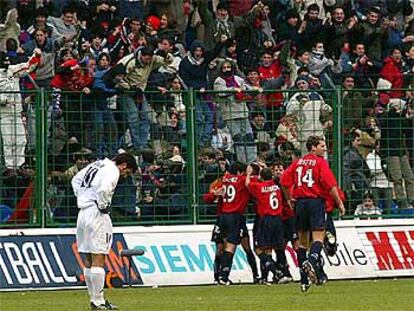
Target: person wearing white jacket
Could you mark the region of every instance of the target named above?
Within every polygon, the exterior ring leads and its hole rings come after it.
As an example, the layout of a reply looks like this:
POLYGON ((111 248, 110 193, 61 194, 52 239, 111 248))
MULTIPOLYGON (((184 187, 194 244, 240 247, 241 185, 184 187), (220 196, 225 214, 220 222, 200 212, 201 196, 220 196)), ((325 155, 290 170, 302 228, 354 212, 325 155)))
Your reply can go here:
POLYGON ((27 139, 25 129, 21 115, 22 109, 22 100, 20 92, 19 79, 22 75, 27 74, 28 65, 24 63, 14 65, 10 65, 8 58, 4 52, 0 52, 0 130, 2 139, 4 163, 7 170, 16 170, 25 163, 25 150, 27 139))
POLYGON ((296 122, 298 135, 297 139, 301 146, 301 152, 303 155, 307 153, 306 144, 307 139, 311 136, 318 136, 325 139, 324 130, 331 125, 332 121, 329 120, 332 113, 332 107, 326 103, 321 95, 311 89, 309 83, 309 76, 301 75, 296 80, 295 84, 299 91, 290 98, 286 105, 286 115, 293 117, 298 121, 296 122))
POLYGON ((391 207, 392 203, 392 191, 393 183, 389 181, 382 167, 381 159, 378 152, 379 150, 379 143, 378 141, 375 149, 374 149, 367 155, 366 162, 370 170, 370 185, 372 193, 377 203, 384 202, 384 209, 389 211, 391 207))

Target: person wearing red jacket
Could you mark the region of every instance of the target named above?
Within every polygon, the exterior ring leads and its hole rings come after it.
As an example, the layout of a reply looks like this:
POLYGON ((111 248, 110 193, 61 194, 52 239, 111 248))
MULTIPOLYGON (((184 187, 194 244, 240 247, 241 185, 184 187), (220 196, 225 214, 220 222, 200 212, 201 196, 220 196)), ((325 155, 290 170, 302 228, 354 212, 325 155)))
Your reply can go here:
POLYGON ((321 137, 315 136, 310 136, 306 142, 306 146, 309 153, 291 164, 283 174, 280 179, 280 183, 288 201, 288 205, 292 208, 295 203, 299 241, 298 259, 300 268, 301 280, 301 290, 304 292, 309 289, 309 283, 308 279, 317 285, 322 285, 320 271, 320 258, 325 236, 326 215, 325 206, 325 196, 326 190, 333 197, 338 206, 341 215, 345 214, 345 207, 338 193, 338 189, 336 179, 329 167, 328 163, 323 157, 326 150, 326 146, 325 142, 321 137), (310 235, 311 234, 312 242, 310 249, 309 257, 307 259, 307 251, 309 247, 310 235))
MULTIPOLYGON (((62 64, 56 69, 56 73, 49 84, 53 88, 52 99, 52 117, 57 123, 62 117, 65 111, 65 128, 68 133, 68 137, 73 140, 80 142, 85 132, 83 128, 85 124, 79 121, 86 118, 82 115, 86 110, 82 107, 86 98, 79 93, 81 92, 87 95, 91 93, 90 87, 93 82, 93 77, 89 70, 82 69, 80 63, 69 50, 63 50, 61 53, 62 64), (70 93, 62 94, 62 91, 71 91, 70 93)), ((86 59, 85 64, 90 69, 96 64, 94 59, 86 59)))
MULTIPOLYGON (((261 54, 260 63, 261 63, 258 69, 260 81, 262 85, 267 81, 280 78, 282 77, 283 67, 279 59, 274 59, 273 54, 270 50, 266 50, 261 54)), ((274 123, 278 122, 282 115, 282 111, 280 111, 283 105, 284 97, 282 92, 272 92, 270 93, 266 93, 266 104, 267 118, 269 122, 274 123)))
POLYGON ((397 47, 398 48, 393 48, 391 53, 388 57, 384 59, 384 65, 380 72, 380 77, 389 81, 393 85, 389 93, 391 98, 400 98, 404 97, 404 91, 400 89, 403 88, 404 84, 403 68, 401 60, 402 56, 401 49, 397 47))

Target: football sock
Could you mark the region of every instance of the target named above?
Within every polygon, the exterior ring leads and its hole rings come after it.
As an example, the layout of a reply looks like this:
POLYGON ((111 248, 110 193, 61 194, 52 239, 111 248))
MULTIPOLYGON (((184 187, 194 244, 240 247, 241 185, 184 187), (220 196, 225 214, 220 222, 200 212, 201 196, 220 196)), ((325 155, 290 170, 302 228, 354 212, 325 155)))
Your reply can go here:
POLYGON ((309 283, 308 280, 306 273, 303 271, 302 267, 303 263, 307 260, 306 254, 307 250, 302 248, 299 248, 297 251, 298 264, 299 266, 300 278, 301 284, 307 284, 309 283))
POLYGON ((221 254, 217 254, 215 255, 214 264, 214 280, 218 280, 218 279, 220 275, 220 267, 221 269, 220 265, 222 256, 221 254))
POLYGON ((91 267, 90 275, 92 291, 92 301, 94 304, 98 306, 98 305, 105 304, 104 295, 104 290, 105 272, 104 268, 98 267, 91 267))
POLYGON ((85 279, 85 281, 87 288, 90 299, 91 302, 92 300, 92 289, 91 278, 90 274, 92 269, 84 267, 83 271, 85 279))
POLYGON ((274 260, 268 255, 264 253, 263 253, 259 255, 259 257, 262 263, 265 268, 266 273, 270 272, 269 271, 275 274, 276 268, 276 266, 274 260))
POLYGON ((322 242, 316 241, 314 242, 313 242, 310 249, 309 260, 314 267, 316 268, 319 266, 320 258, 320 254, 322 250, 323 246, 322 242))
POLYGON ((221 262, 221 269, 220 274, 221 278, 225 280, 226 281, 228 280, 232 265, 233 259, 233 254, 230 252, 224 251, 221 262))
POLYGON ((248 262, 252 271, 253 277, 256 278, 258 277, 258 272, 256 260, 254 253, 250 250, 251 251, 246 251, 246 254, 248 262))
POLYGON ((265 267, 260 259, 260 265, 261 275, 261 279, 263 280, 267 280, 267 276, 265 267))
POLYGON ((277 260, 277 268, 282 271, 285 276, 289 276, 290 274, 287 263, 287 259, 286 257, 285 250, 283 249, 279 250, 276 250, 277 260))

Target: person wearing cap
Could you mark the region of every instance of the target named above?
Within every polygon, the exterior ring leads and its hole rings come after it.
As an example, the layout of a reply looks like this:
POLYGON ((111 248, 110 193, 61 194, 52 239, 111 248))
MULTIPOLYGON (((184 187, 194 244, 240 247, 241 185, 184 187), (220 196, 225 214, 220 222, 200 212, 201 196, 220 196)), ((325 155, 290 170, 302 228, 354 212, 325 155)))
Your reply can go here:
POLYGON ((326 104, 322 96, 318 93, 310 89, 310 81, 312 78, 308 75, 300 75, 296 80, 295 85, 299 91, 290 98, 286 105, 286 114, 289 116, 295 117, 297 121, 298 141, 300 143, 302 154, 307 153, 306 144, 308 137, 313 136, 319 136, 324 138, 324 130, 330 123, 330 116, 332 113, 332 108, 330 105, 326 104))
POLYGON ((118 63, 124 65, 126 73, 122 79, 117 83, 116 88, 123 93, 118 96, 118 108, 128 122, 128 126, 131 134, 133 147, 135 152, 148 147, 149 133, 150 129, 149 112, 149 107, 144 95, 142 93, 146 88, 150 74, 158 69, 162 66, 167 65, 172 63, 173 59, 171 54, 164 51, 159 51, 157 56, 151 48, 143 47, 117 61, 118 63), (137 99, 141 99, 139 105, 137 105, 137 99))

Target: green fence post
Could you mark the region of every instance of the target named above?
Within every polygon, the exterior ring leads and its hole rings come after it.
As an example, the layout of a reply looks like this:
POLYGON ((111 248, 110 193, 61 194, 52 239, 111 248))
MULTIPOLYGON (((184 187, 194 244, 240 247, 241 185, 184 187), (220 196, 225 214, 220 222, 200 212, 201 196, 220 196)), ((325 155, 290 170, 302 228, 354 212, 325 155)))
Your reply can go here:
POLYGON ((333 170, 337 178, 339 185, 342 186, 342 163, 343 147, 342 124, 342 117, 341 119, 342 111, 342 88, 338 86, 335 90, 333 98, 333 113, 334 123, 333 121, 334 129, 333 127, 334 133, 334 144, 333 148, 334 153, 333 170))
POLYGON ((47 179, 47 131, 47 105, 44 88, 42 88, 37 92, 35 108, 36 122, 36 164, 35 168, 36 172, 35 183, 35 204, 36 214, 34 218, 34 223, 39 223, 43 229, 46 225, 46 201, 47 179))
POLYGON ((189 207, 191 212, 192 220, 193 224, 197 224, 198 220, 198 186, 197 182, 198 178, 197 169, 198 168, 197 161, 197 150, 196 133, 195 129, 196 125, 195 110, 195 98, 194 100, 195 92, 191 87, 186 93, 187 102, 186 109, 186 122, 187 132, 188 172, 190 199, 189 207))

